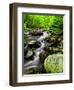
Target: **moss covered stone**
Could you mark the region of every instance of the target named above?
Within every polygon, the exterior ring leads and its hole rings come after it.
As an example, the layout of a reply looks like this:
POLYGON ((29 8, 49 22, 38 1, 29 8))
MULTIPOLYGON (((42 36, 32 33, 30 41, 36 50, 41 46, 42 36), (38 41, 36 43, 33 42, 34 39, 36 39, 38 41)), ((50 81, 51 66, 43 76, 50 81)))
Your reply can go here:
POLYGON ((50 55, 45 59, 44 66, 44 67, 47 73, 62 73, 63 71, 63 55, 61 54, 52 54, 54 55, 50 55))

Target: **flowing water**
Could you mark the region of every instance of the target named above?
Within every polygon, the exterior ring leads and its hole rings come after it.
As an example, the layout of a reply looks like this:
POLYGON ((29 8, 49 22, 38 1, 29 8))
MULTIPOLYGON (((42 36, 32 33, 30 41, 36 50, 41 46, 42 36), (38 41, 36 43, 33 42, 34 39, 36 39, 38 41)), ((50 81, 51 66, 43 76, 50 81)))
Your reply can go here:
POLYGON ((36 68, 37 67, 39 69, 42 67, 39 59, 39 55, 43 50, 43 49, 45 46, 46 45, 44 40, 48 35, 48 33, 47 32, 43 32, 43 35, 39 36, 40 37, 36 40, 40 42, 41 46, 38 48, 34 50, 35 54, 34 56, 34 60, 28 61, 28 62, 24 64, 24 69, 26 70, 32 68, 36 68))

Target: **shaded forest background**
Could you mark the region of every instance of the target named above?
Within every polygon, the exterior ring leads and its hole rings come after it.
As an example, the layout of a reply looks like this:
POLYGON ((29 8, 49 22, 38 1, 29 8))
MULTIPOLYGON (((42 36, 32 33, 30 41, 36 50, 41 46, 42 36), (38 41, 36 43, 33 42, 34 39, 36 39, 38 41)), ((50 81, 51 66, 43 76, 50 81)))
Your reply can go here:
POLYGON ((63 33, 63 16, 58 15, 60 16, 56 15, 57 16, 42 15, 31 15, 27 14, 25 15, 24 16, 24 30, 26 31, 35 30, 33 29, 39 30, 37 29, 42 29, 55 34, 59 33, 63 33))

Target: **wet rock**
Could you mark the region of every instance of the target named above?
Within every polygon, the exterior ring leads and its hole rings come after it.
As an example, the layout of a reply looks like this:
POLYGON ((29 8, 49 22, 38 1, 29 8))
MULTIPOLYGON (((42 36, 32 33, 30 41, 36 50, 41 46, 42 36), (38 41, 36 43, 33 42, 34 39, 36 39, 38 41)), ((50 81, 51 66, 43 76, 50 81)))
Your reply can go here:
POLYGON ((41 63, 43 64, 45 59, 49 54, 45 51, 41 52, 43 53, 39 53, 41 54, 39 55, 41 63))
POLYGON ((28 60, 29 58, 30 60, 33 59, 34 53, 32 50, 25 51, 24 49, 25 54, 24 55, 24 59, 28 60))
POLYGON ((46 43, 50 43, 51 41, 50 37, 46 37, 44 40, 46 43))
POLYGON ((57 47, 57 39, 53 36, 49 35, 51 36, 49 36, 44 39, 47 43, 47 46, 45 47, 54 47, 52 46, 57 47))
POLYGON ((26 45, 24 48, 24 55, 26 55, 28 50, 26 45))
POLYGON ((53 47, 53 53, 57 53, 61 51, 59 50, 61 49, 53 47))
POLYGON ((28 42, 28 45, 33 45, 37 42, 34 40, 30 40, 32 41, 28 42))
POLYGON ((50 54, 50 55, 56 53, 60 52, 60 49, 57 47, 50 47, 48 44, 45 48, 44 46, 44 50, 50 54))
POLYGON ((50 41, 51 43, 51 35, 49 33, 48 35, 44 40, 49 43, 50 41))
POLYGON ((30 50, 28 51, 26 56, 29 57, 33 55, 33 52, 30 50))
POLYGON ((40 37, 38 36, 29 36, 29 41, 34 40, 36 40, 40 37))
POLYGON ((24 35, 29 35, 29 32, 24 32, 24 35))
POLYGON ((36 74, 40 73, 39 69, 37 67, 33 67, 35 68, 32 68, 24 70, 24 74, 36 74))
POLYGON ((32 41, 28 42, 28 47, 33 48, 37 48, 41 46, 39 45, 41 45, 39 41, 35 40, 30 40, 32 41))
POLYGON ((39 30, 35 30, 33 31, 32 32, 31 30, 30 35, 37 36, 43 35, 43 32, 39 30))
POLYGON ((51 37, 51 40, 52 42, 56 40, 56 38, 55 37, 51 37))
POLYGON ((44 50, 48 52, 49 50, 49 52, 53 50, 53 49, 49 43, 45 48, 44 46, 44 50))

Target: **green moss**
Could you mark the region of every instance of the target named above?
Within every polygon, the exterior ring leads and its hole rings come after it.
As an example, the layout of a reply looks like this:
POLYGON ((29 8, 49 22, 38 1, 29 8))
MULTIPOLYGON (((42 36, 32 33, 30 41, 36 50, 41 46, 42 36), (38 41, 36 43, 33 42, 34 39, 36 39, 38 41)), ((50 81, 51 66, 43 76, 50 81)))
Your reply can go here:
POLYGON ((47 73, 62 73, 63 71, 63 55, 61 54, 52 54, 54 55, 50 55, 45 59, 44 66, 47 73))

